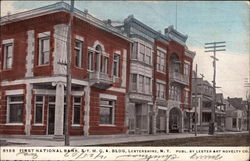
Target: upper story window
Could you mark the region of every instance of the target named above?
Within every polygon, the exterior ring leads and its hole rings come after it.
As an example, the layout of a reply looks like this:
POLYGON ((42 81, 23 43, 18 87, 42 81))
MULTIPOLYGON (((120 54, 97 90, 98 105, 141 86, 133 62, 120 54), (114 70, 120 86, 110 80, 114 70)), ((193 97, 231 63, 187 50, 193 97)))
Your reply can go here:
POLYGON ((101 59, 102 49, 100 45, 97 45, 95 49, 96 50, 95 53, 95 66, 94 67, 95 71, 100 71, 100 66, 101 68, 100 63, 101 65, 101 59))
POLYGON ((140 75, 136 74, 131 74, 131 90, 134 91, 141 93, 150 94, 151 94, 151 78, 149 77, 144 76, 139 74, 140 75))
POLYGON ((171 100, 180 101, 181 101, 181 97, 182 93, 181 95, 182 91, 181 93, 181 88, 177 86, 171 85, 169 89, 169 95, 171 100))
POLYGON ((22 123, 23 121, 23 107, 24 105, 23 100, 23 96, 21 95, 14 95, 12 96, 8 96, 7 99, 8 114, 7 117, 7 123, 22 123))
POLYGON ((156 94, 157 98, 160 98, 165 99, 166 97, 166 93, 165 95, 166 91, 165 84, 164 84, 157 82, 156 85, 156 94))
POLYGON ((7 39, 9 40, 4 40, 2 45, 3 49, 3 69, 11 69, 13 64, 13 50, 14 40, 12 39, 7 39))
POLYGON ((75 49, 74 47, 75 53, 75 64, 77 67, 81 67, 84 65, 82 64, 83 60, 82 55, 83 41, 76 39, 75 42, 75 49))
POLYGON ((93 71, 94 69, 94 55, 92 51, 88 51, 88 70, 93 71))
POLYGON ((103 56, 102 59, 102 71, 101 69, 102 72, 107 74, 108 72, 108 57, 107 56, 103 56))
POLYGON ((48 36, 44 36, 46 37, 40 37, 39 40, 39 50, 38 65, 44 65, 49 64, 50 58, 50 37, 48 36))
POLYGON ((188 102, 189 98, 189 91, 187 90, 185 90, 184 99, 184 103, 187 104, 188 104, 189 100, 188 102))
POLYGON ((131 90, 133 91, 137 91, 137 74, 131 74, 131 90))
POLYGON ((164 72, 165 74, 166 68, 166 53, 162 52, 164 51, 158 50, 157 51, 157 71, 162 72, 164 72))
POLYGON ((138 59, 140 61, 150 65, 152 64, 152 52, 151 48, 141 43, 134 43, 133 48, 132 58, 134 59, 138 59), (138 52, 138 57, 137 55, 138 52))
POLYGON ((132 51, 133 49, 131 56, 132 59, 137 59, 138 43, 139 42, 134 42, 133 44, 132 51))
POLYGON ((146 94, 150 94, 151 92, 151 79, 149 77, 145 77, 145 92, 146 94))
POLYGON ((144 86, 144 76, 143 75, 139 75, 139 83, 138 92, 144 93, 144 89, 145 91, 144 86))
POLYGON ((114 55, 113 59, 114 57, 113 62, 113 74, 114 76, 119 77, 119 69, 120 59, 120 55, 118 54, 114 54, 114 55))
POLYGON ((139 43, 139 57, 138 57, 140 61, 145 62, 145 45, 139 43))
POLYGON ((185 75, 189 76, 190 74, 190 63, 185 62, 184 65, 184 75, 185 75))
POLYGON ((150 64, 151 64, 151 49, 149 47, 145 47, 145 63, 150 64))

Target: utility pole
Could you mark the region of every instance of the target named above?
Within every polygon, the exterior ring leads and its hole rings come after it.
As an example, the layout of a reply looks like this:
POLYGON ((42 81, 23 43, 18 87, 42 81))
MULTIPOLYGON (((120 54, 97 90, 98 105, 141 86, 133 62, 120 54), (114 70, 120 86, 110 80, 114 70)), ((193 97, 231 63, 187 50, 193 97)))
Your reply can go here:
POLYGON ((69 134, 68 126, 69 114, 71 95, 71 58, 72 52, 71 45, 72 37, 71 39, 72 33, 73 18, 74 4, 74 0, 71 0, 70 17, 68 26, 67 41, 67 83, 66 100, 66 106, 67 104, 65 111, 65 125, 64 123, 65 129, 65 146, 69 146, 70 145, 69 134))
POLYGON ((199 74, 201 75, 201 94, 200 92, 201 96, 200 100, 201 98, 200 103, 200 133, 202 130, 202 115, 203 101, 203 81, 204 75, 203 74, 199 74))
POLYGON ((196 63, 195 74, 195 86, 196 84, 195 91, 195 136, 197 136, 197 108, 198 104, 197 93, 198 84, 197 81, 197 65, 196 63))
POLYGON ((213 74, 213 95, 212 110, 212 114, 211 121, 209 125, 209 134, 214 135, 215 127, 215 116, 216 100, 216 61, 218 61, 218 59, 216 57, 216 52, 219 51, 225 51, 225 49, 220 49, 224 47, 225 47, 225 41, 221 42, 217 42, 205 43, 205 49, 209 49, 204 52, 213 52, 213 56, 209 56, 212 58, 213 58, 214 76, 213 74))

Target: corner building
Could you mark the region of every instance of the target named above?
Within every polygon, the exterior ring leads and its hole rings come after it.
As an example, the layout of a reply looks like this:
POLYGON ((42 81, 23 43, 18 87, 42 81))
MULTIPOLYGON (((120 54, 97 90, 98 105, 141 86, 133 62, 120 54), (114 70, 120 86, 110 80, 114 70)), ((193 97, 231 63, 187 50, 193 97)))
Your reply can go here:
POLYGON ((119 27, 122 30, 134 41, 133 44, 130 62, 129 89, 127 100, 127 122, 129 129, 128 133, 146 133, 153 134, 158 133, 183 132, 185 128, 184 121, 186 120, 190 120, 189 115, 192 109, 191 102, 191 93, 192 79, 191 75, 193 59, 195 55, 195 53, 189 50, 186 45, 187 36, 180 33, 171 26, 165 29, 165 33, 163 34, 154 30, 141 22, 132 16, 130 16, 124 20, 124 25, 119 27))
MULTIPOLYGON (((1 90, 0 95, 0 135, 7 135, 16 134, 21 135, 49 135, 62 136, 64 132, 64 120, 66 83, 67 39, 68 26, 70 14, 69 15, 70 6, 66 3, 60 2, 55 4, 32 10, 12 15, 1 17, 1 41, 0 58, 1 62, 0 81, 1 90)), ((104 22, 92 16, 85 11, 74 9, 74 13, 71 44, 72 48, 71 62, 72 86, 71 105, 69 111, 69 131, 70 135, 92 135, 125 133, 127 130, 125 123, 125 96, 128 91, 128 77, 127 60, 130 59, 130 49, 132 41, 122 34, 119 30, 104 22)))

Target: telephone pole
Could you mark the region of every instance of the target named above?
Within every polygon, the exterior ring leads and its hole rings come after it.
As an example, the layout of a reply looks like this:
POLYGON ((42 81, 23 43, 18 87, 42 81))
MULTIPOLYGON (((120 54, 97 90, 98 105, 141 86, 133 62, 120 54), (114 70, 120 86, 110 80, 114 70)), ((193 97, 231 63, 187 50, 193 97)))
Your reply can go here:
POLYGON ((71 95, 71 57, 72 53, 71 48, 72 34, 73 18, 74 4, 74 0, 71 0, 70 17, 68 26, 67 41, 67 85, 66 98, 66 102, 65 117, 65 122, 64 126, 65 130, 65 146, 69 146, 70 144, 69 135, 68 122, 69 118, 69 114, 71 95))
POLYGON ((215 127, 215 116, 216 100, 216 61, 218 61, 218 59, 216 57, 216 52, 221 51, 225 51, 225 49, 222 49, 226 46, 223 44, 227 43, 225 41, 221 42, 217 42, 205 43, 205 49, 209 49, 204 52, 213 52, 213 56, 209 56, 212 58, 213 58, 214 76, 213 74, 213 97, 212 108, 212 112, 211 121, 209 125, 209 134, 214 135, 215 127))

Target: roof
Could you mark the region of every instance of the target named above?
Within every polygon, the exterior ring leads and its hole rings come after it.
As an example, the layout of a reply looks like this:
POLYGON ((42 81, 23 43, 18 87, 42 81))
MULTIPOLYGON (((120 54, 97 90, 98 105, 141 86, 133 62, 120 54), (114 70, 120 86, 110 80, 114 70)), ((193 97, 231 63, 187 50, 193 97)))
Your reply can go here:
POLYGON ((245 106, 243 102, 242 98, 236 98, 238 97, 233 98, 229 98, 228 96, 228 100, 229 104, 230 104, 237 109, 241 110, 245 110, 245 106))
MULTIPOLYGON (((57 12, 63 11, 68 12, 70 12, 70 5, 67 3, 63 2, 59 2, 54 4, 38 8, 22 12, 10 15, 4 16, 0 18, 0 25, 4 25, 10 22, 16 22, 20 20, 23 20, 32 18, 57 12)), ((132 40, 125 35, 122 31, 116 28, 111 25, 106 23, 101 20, 96 18, 88 13, 88 12, 86 9, 84 12, 76 8, 75 7, 73 12, 75 17, 79 18, 99 28, 111 33, 124 39, 130 42, 132 42, 132 40)))

